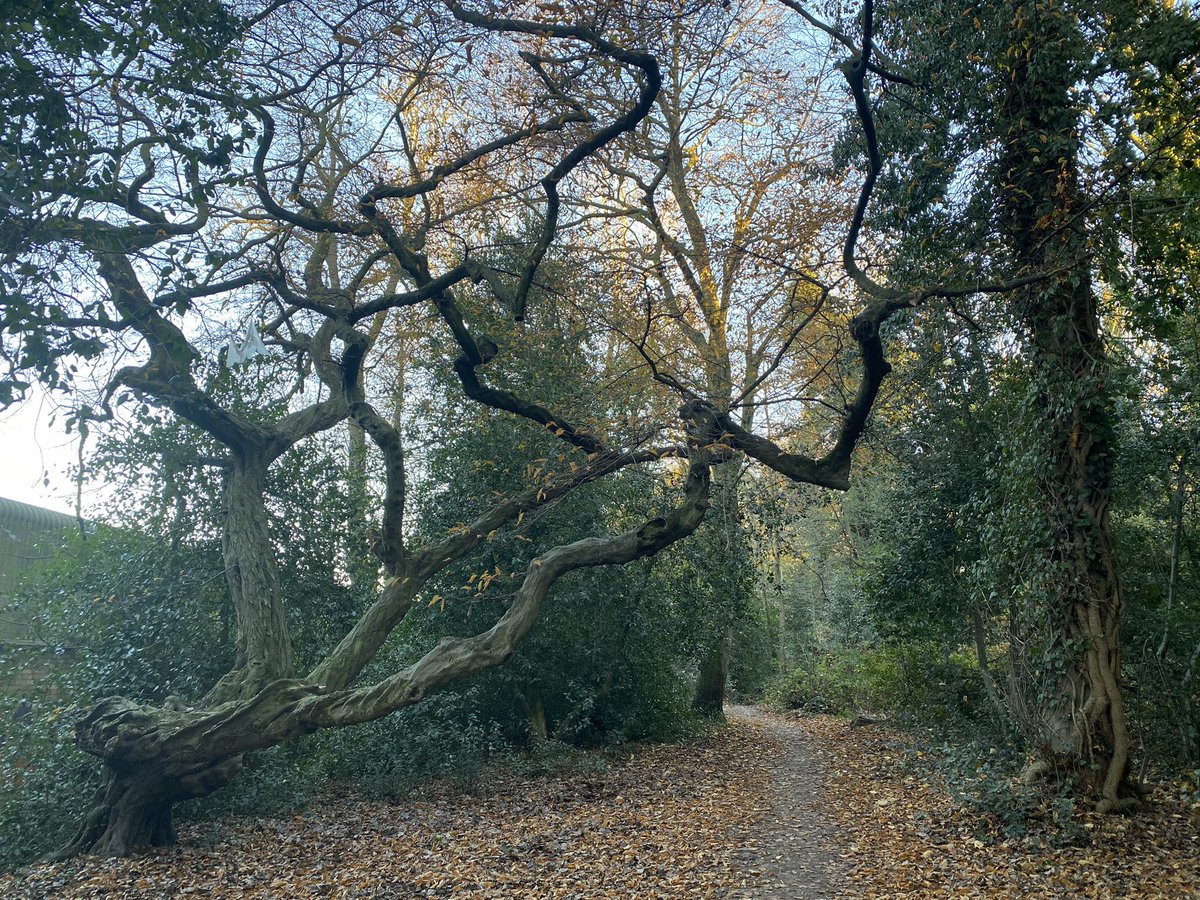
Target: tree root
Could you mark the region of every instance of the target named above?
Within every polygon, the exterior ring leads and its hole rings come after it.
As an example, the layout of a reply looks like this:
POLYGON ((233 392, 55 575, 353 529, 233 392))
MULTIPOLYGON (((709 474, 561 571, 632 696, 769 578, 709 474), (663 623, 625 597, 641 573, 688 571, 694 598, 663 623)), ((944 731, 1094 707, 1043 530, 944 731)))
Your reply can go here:
POLYGON ((1104 815, 1131 812, 1141 808, 1144 802, 1140 791, 1138 794, 1115 799, 1111 798, 1104 798, 1095 803, 1095 812, 1104 815))
POLYGON ((1043 778, 1048 776, 1053 770, 1053 766, 1046 760, 1039 757, 1031 758, 1017 778, 1021 784, 1028 786, 1043 778))
POLYGON ((108 822, 109 810, 105 802, 107 791, 103 786, 96 792, 90 810, 70 840, 60 848, 44 856, 43 862, 59 862, 89 851, 103 834, 108 822))

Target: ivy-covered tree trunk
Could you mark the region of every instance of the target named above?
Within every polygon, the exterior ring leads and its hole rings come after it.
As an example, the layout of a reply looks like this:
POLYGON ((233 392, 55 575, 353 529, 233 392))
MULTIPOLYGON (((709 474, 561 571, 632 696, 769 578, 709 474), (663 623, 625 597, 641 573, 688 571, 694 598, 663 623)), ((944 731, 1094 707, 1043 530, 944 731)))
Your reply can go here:
POLYGON ((1034 645, 1041 659, 1017 659, 1020 668, 1032 667, 1037 674, 1017 682, 1027 689, 1042 688, 1013 708, 1024 711, 1022 723, 1044 765, 1085 774, 1085 782, 1106 810, 1126 806, 1135 795, 1128 781, 1130 742, 1120 684, 1120 634, 1123 604, 1108 515, 1111 494, 1112 438, 1106 387, 1106 360, 1098 329, 1094 296, 1086 280, 1064 277, 1056 286, 1032 294, 1025 318, 1033 351, 1033 407, 1043 413, 1045 433, 1041 435, 1038 486, 1045 526, 1045 557, 1035 592, 1050 603, 1045 615, 1033 618, 1051 634, 1028 635, 1013 647, 1022 656, 1034 645))
POLYGON ((1019 310, 1030 363, 1030 451, 1040 508, 1041 562, 1026 588, 1039 610, 1030 610, 1013 643, 1014 680, 1013 708, 1038 758, 1030 771, 1065 770, 1080 776, 1103 810, 1111 810, 1138 802, 1129 778, 1130 741, 1120 683, 1120 633, 1123 605, 1109 521, 1113 442, 1107 360, 1100 329, 1100 316, 1087 255, 1084 204, 1079 190, 1079 115, 1070 92, 1088 55, 1081 28, 1069 4, 1026 5, 1014 14, 1012 39, 1001 65, 1010 85, 999 111, 1000 132, 1005 142, 998 186, 1007 237, 1018 267, 1046 275, 1023 293, 1019 310))

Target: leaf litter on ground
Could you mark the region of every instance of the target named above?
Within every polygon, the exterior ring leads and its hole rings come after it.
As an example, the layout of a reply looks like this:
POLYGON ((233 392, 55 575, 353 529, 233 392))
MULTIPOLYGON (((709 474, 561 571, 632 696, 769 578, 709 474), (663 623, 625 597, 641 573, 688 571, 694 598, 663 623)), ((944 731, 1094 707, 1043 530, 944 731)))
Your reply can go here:
POLYGON ((247 897, 662 898, 730 896, 744 876, 736 862, 762 806, 763 772, 747 763, 755 754, 752 732, 733 727, 686 745, 641 746, 599 771, 534 776, 498 772, 476 793, 466 794, 448 784, 422 798, 390 803, 347 797, 326 799, 298 816, 181 824, 179 847, 118 860, 89 857, 54 865, 39 865, 0 881, 0 897, 247 897))
POLYGON ((631 747, 599 769, 542 775, 496 770, 470 794, 445 782, 399 802, 371 801, 346 792, 328 796, 301 815, 183 823, 180 846, 118 860, 86 857, 0 876, 0 896, 7 898, 325 897, 586 898, 824 897, 905 898, 957 897, 1178 898, 1200 896, 1200 824, 1193 796, 1170 792, 1136 816, 1116 818, 1075 812, 1072 840, 1062 844, 1009 837, 988 815, 952 796, 931 770, 912 765, 921 752, 911 736, 880 724, 857 729, 832 716, 736 715, 729 727, 687 744, 631 747))
MULTIPOLYGON (((1160 789, 1145 808, 1130 816, 1099 815, 1076 804, 1065 822, 1047 815, 1032 820, 1025 835, 1013 836, 995 814, 963 802, 942 785, 931 767, 912 764, 924 754, 912 736, 883 725, 854 728, 829 715, 793 719, 818 749, 824 768, 824 791, 829 813, 837 822, 842 854, 850 879, 842 896, 871 898, 1010 897, 1061 898, 1200 898, 1200 808, 1177 792, 1160 789)), ((996 776, 981 771, 980 778, 996 776)))

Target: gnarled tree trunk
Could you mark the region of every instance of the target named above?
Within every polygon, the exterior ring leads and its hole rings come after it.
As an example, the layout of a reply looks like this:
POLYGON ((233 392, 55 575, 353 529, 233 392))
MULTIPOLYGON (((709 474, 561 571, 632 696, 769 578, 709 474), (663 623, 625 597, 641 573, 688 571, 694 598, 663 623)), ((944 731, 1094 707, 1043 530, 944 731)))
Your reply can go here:
POLYGON ((207 795, 225 785, 241 767, 244 754, 320 729, 361 724, 418 702, 445 685, 506 661, 536 622, 542 604, 557 578, 574 570, 604 565, 622 565, 654 554, 695 531, 708 508, 710 454, 703 448, 712 442, 712 434, 691 439, 691 456, 682 503, 665 515, 655 516, 634 529, 605 538, 587 538, 554 548, 530 562, 522 584, 505 614, 488 630, 466 638, 444 638, 416 662, 379 682, 354 689, 338 689, 294 679, 275 679, 252 697, 243 696, 200 710, 176 710, 148 707, 117 696, 98 702, 76 725, 77 746, 106 763, 106 784, 78 833, 58 856, 84 852, 123 855, 140 846, 159 846, 174 841, 170 810, 176 801, 207 795))
POLYGON ((1039 616, 1041 632, 1014 643, 1014 668, 1031 676, 1013 680, 1026 696, 1014 697, 1013 707, 1038 759, 1035 769, 1064 769, 1081 777, 1103 811, 1136 803, 1137 792, 1128 780, 1130 741, 1120 683, 1120 630, 1123 607, 1109 520, 1113 442, 1107 381, 1108 367, 1099 325, 1099 312, 1088 261, 1079 178, 1079 115, 1070 93, 1080 75, 1076 61, 1088 58, 1081 27, 1068 5, 1046 4, 1017 14, 1008 55, 1010 88, 999 109, 1000 133, 1005 141, 998 181, 1008 239, 1017 264, 1027 271, 1046 273, 1046 279, 1026 289, 1020 309, 1031 366, 1030 407, 1040 419, 1041 434, 1033 434, 1044 541, 1036 591, 1048 608, 1039 616))
POLYGON ((238 625, 235 660, 231 672, 210 691, 205 701, 211 705, 240 697, 248 699, 273 680, 292 675, 292 646, 284 608, 278 565, 271 541, 265 499, 265 479, 270 460, 265 453, 251 454, 242 449, 225 475, 222 545, 226 578, 238 625))
POLYGON ((76 740, 79 748, 106 761, 105 782, 95 796, 92 807, 69 843, 54 855, 60 859, 81 852, 120 857, 139 847, 169 846, 176 840, 171 813, 176 802, 208 795, 227 784, 242 767, 243 753, 226 754, 227 744, 218 737, 201 737, 194 727, 204 716, 142 706, 119 697, 99 702, 76 725, 76 740))

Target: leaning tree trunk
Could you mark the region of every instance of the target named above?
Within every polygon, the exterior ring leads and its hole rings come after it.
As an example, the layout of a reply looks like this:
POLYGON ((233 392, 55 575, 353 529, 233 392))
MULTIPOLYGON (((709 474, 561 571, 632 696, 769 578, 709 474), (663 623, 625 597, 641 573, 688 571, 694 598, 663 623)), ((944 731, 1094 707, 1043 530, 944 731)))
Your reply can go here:
MULTIPOLYGON (((320 729, 362 724, 423 700, 438 689, 507 661, 536 622, 542 604, 558 577, 583 568, 626 564, 654 554, 695 531, 708 508, 710 454, 706 449, 715 436, 707 432, 689 438, 690 457, 682 504, 627 531, 604 538, 586 538, 552 548, 532 560, 505 613, 488 630, 466 637, 445 637, 414 663, 375 683, 356 688, 330 689, 329 685, 295 679, 275 679, 252 697, 239 697, 198 710, 154 708, 115 696, 100 701, 75 724, 78 748, 106 763, 106 783, 74 839, 56 855, 63 857, 82 852, 124 856, 136 847, 161 845, 174 840, 170 809, 180 800, 204 796, 225 785, 241 767, 244 755, 320 729)), ((442 556, 444 544, 438 543, 429 552, 433 555, 415 568, 439 571, 430 561, 442 556)))
POLYGON ((1100 333, 1100 318, 1088 260, 1078 173, 1079 115, 1070 92, 1080 75, 1075 61, 1088 58, 1080 26, 1067 5, 1026 6, 1014 19, 1011 45, 1002 68, 1009 86, 997 116, 1005 142, 997 179, 1007 235, 1017 265, 1047 277, 1026 290, 1020 310, 1030 361, 1030 428, 1044 538, 1032 595, 1046 607, 1030 616, 1039 631, 1014 644, 1014 665, 1031 677, 1013 680, 1025 688, 1012 704, 1040 761, 1032 769, 1068 771, 1080 777, 1103 810, 1135 804, 1136 792, 1128 781, 1130 744, 1120 680, 1120 631, 1123 607, 1109 520, 1113 442, 1106 355, 1100 333))
POLYGON ((178 801, 205 796, 225 785, 242 766, 244 752, 293 736, 279 718, 293 701, 292 650, 283 607, 278 566, 271 542, 263 489, 271 453, 267 449, 239 447, 225 476, 223 549, 230 597, 237 614, 238 632, 234 667, 212 689, 196 710, 162 709, 115 697, 100 701, 76 724, 76 742, 81 750, 105 762, 105 782, 74 838, 55 855, 63 857, 82 852, 120 856, 138 847, 170 845, 175 840, 171 810, 178 801), (280 736, 264 741, 267 724, 279 730, 280 736))

